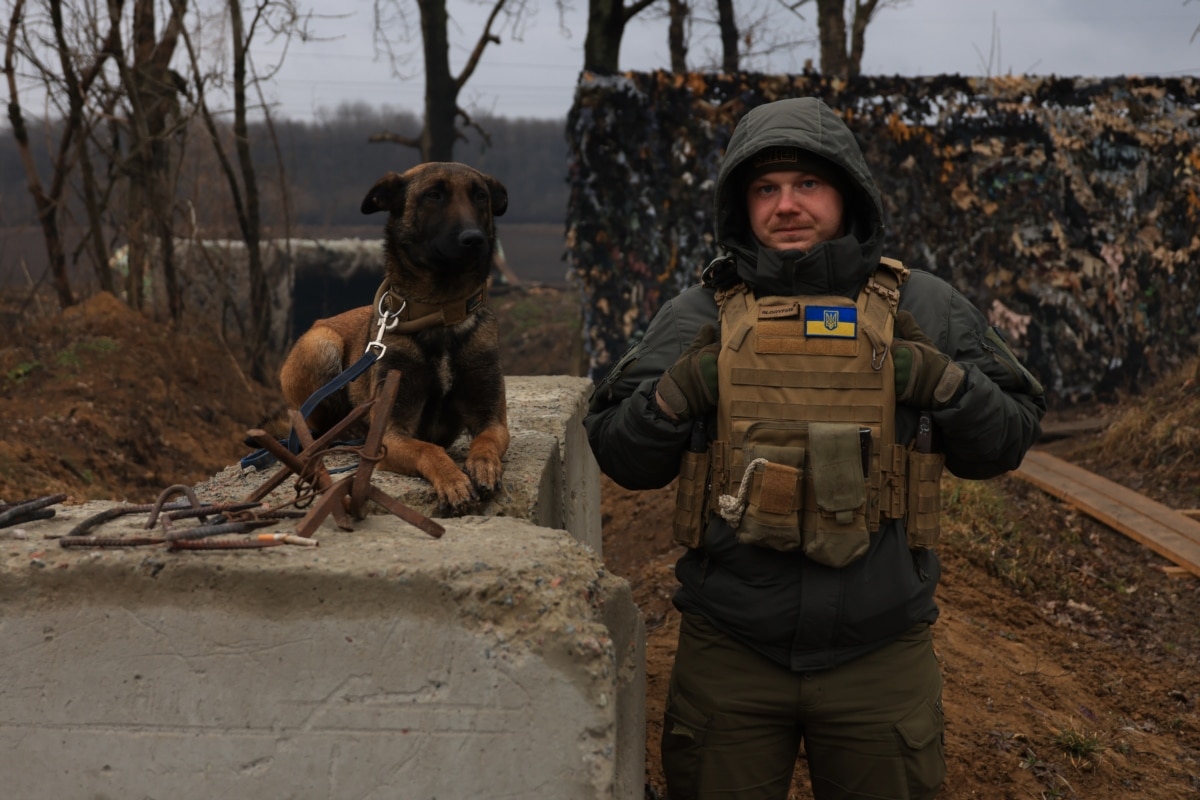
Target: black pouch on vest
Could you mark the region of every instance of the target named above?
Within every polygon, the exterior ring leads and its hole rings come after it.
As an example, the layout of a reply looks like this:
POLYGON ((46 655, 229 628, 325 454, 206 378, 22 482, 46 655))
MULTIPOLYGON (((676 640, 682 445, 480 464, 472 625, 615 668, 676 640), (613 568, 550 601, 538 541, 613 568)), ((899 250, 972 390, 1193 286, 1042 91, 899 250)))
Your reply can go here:
POLYGON ((805 555, 819 563, 838 568, 845 566, 863 555, 869 547, 869 535, 866 522, 866 481, 863 474, 859 425, 851 424, 813 422, 809 424, 808 462, 806 466, 805 497, 802 522, 802 536, 805 555))

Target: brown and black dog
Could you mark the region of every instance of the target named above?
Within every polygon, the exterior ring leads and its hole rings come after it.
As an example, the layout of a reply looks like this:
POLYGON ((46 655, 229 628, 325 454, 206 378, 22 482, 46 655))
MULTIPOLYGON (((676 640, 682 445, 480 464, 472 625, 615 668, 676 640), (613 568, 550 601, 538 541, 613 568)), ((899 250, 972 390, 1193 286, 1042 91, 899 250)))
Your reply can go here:
POLYGON ((507 209, 507 191, 501 182, 462 163, 424 163, 401 174, 388 173, 371 188, 360 206, 363 214, 388 211, 385 233, 385 279, 372 303, 317 322, 296 342, 281 369, 281 387, 289 407, 299 409, 306 399, 358 359, 369 346, 387 348, 366 373, 323 401, 308 418, 317 434, 341 420, 354 407, 370 398, 389 370, 401 371, 399 390, 384 439, 387 454, 380 466, 397 473, 422 476, 432 484, 442 509, 458 513, 469 503, 501 487, 502 461, 509 443, 505 389, 499 357, 497 320, 485 300, 496 240, 494 219, 507 209), (444 450, 465 430, 472 437, 463 472, 444 450))

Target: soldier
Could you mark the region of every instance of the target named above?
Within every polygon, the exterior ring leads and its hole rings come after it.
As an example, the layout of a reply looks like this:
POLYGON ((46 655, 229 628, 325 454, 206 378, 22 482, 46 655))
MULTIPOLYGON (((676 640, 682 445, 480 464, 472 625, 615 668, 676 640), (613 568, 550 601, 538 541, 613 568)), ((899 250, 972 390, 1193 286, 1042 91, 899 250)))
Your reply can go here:
POLYGON ((943 465, 962 478, 986 479, 1016 468, 1038 435, 1045 406, 1042 388, 976 308, 943 280, 885 257, 881 197, 852 133, 829 107, 815 98, 792 98, 754 108, 736 126, 717 179, 715 234, 721 251, 697 285, 662 306, 645 334, 596 388, 584 424, 601 469, 626 489, 655 489, 680 476, 674 535, 687 548, 676 567, 681 628, 663 727, 662 758, 670 799, 785 800, 802 744, 816 800, 934 798, 944 778, 942 684, 929 629, 937 617, 939 486, 943 465))

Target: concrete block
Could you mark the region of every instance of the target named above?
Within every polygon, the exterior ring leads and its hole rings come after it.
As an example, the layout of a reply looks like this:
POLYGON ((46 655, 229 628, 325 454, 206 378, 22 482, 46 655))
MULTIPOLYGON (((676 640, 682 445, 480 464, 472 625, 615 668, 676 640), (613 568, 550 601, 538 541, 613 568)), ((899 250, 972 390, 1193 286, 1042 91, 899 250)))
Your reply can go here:
MULTIPOLYGON (((508 518, 446 519, 446 536, 435 540, 391 516, 371 515, 352 533, 323 527, 320 547, 198 553, 146 548, 67 550, 41 538, 3 541, 0 582, 0 783, 12 798, 162 798, 263 797, 326 798, 641 797, 644 766, 644 630, 627 583, 606 572, 596 555, 564 533, 508 518)), ((43 533, 58 534, 107 504, 90 503, 67 512, 43 533)), ((133 533, 142 519, 126 518, 104 525, 105 534, 133 533)))
MULTIPOLYGON (((12 798, 369 798, 641 798, 644 778, 645 629, 626 582, 605 572, 600 555, 599 474, 580 425, 591 381, 571 378, 509 378, 509 417, 513 440, 506 462, 505 491, 481 506, 478 516, 441 520, 447 534, 436 540, 388 513, 372 513, 345 532, 326 519, 315 535, 320 546, 230 551, 170 551, 165 545, 65 550, 56 539, 114 503, 59 507, 56 518, 0 531, 0 790, 12 798)), ((242 500, 271 473, 243 474, 234 466, 195 488, 201 501, 242 500)), ((425 481, 376 471, 374 484, 421 513, 437 515, 425 481)), ((146 514, 110 520, 94 532, 109 537, 145 535, 146 514)), ((465 440, 451 454, 465 458, 465 440)))

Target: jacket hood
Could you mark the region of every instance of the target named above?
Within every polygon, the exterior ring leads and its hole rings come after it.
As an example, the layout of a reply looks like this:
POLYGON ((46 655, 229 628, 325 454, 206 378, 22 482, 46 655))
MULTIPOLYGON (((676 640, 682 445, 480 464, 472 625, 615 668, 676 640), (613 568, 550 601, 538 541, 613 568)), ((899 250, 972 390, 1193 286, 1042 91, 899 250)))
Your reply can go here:
MULTIPOLYGON (((751 284, 778 294, 818 293, 824 291, 852 294, 876 266, 883 249, 883 213, 880 195, 854 135, 836 113, 817 97, 784 99, 756 107, 744 115, 733 132, 717 177, 715 231, 717 243, 739 255, 739 273, 751 284), (843 192, 849 233, 841 239, 823 243, 797 258, 784 259, 792 269, 804 271, 809 260, 822 265, 832 284, 824 277, 811 276, 803 282, 805 290, 793 285, 792 276, 756 274, 761 256, 770 252, 760 246, 747 225, 742 165, 764 148, 779 146, 799 148, 825 159, 846 174, 848 191, 843 192), (860 264, 847 263, 846 256, 861 255, 860 264), (835 264, 838 268, 835 274, 828 269, 835 264)), ((761 266, 769 270, 780 263, 778 258, 766 258, 761 266)))

